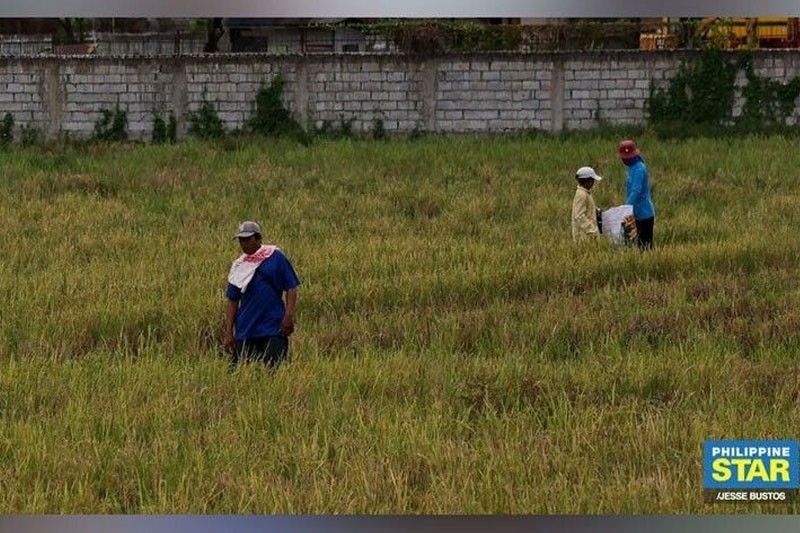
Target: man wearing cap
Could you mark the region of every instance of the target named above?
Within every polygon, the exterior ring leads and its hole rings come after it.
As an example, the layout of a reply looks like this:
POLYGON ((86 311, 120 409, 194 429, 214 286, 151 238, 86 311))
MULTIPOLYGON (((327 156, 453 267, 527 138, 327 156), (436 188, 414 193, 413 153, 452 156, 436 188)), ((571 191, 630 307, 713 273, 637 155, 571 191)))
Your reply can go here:
POLYGON ((261 227, 252 220, 240 223, 235 237, 239 242, 243 254, 233 262, 228 276, 225 348, 231 353, 231 366, 241 361, 258 361, 273 367, 281 363, 288 355, 288 338, 293 331, 299 281, 291 264, 279 248, 273 245, 262 245, 261 227))
POLYGON ((640 249, 653 249, 654 221, 655 211, 651 196, 648 170, 634 141, 630 140, 623 140, 618 147, 618 153, 621 160, 627 168, 627 175, 626 190, 627 198, 626 203, 632 205, 638 234, 638 245, 640 249))
POLYGON ((597 237, 600 233, 597 222, 597 208, 594 200, 591 191, 596 181, 600 181, 603 179, 590 167, 581 167, 576 173, 575 178, 578 183, 577 189, 574 197, 572 209, 572 233, 574 242, 590 239, 597 237))

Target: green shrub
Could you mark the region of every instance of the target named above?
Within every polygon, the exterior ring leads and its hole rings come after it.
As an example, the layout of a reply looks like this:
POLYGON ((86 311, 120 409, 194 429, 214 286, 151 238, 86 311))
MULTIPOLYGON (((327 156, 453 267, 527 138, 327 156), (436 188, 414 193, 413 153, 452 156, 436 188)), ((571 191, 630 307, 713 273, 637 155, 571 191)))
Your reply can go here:
POLYGON ((37 145, 41 142, 42 138, 42 134, 40 130, 33 126, 29 125, 28 126, 22 125, 20 131, 21 131, 21 135, 20 139, 21 145, 26 147, 31 146, 37 145))
POLYGON ((10 113, 6 113, 0 125, 0 146, 6 146, 10 145, 13 141, 13 131, 14 121, 13 117, 10 113))
POLYGON ((118 105, 113 112, 107 109, 101 109, 101 116, 95 123, 92 139, 96 141, 115 142, 127 140, 128 136, 127 129, 128 124, 127 113, 122 111, 118 105))
POLYGON ((387 137, 385 129, 383 120, 379 118, 374 120, 373 131, 373 138, 377 140, 383 140, 387 137))
POLYGON ((170 143, 175 143, 177 140, 177 122, 176 118, 172 112, 171 112, 168 119, 167 128, 167 138, 170 143))
POLYGON ((698 57, 682 64, 676 75, 664 89, 652 89, 648 104, 651 122, 661 134, 680 137, 696 134, 716 134, 732 132, 774 132, 786 127, 788 119, 794 111, 796 98, 800 95, 800 76, 785 83, 758 76, 753 69, 752 58, 749 54, 730 56, 715 48, 708 48, 698 57), (741 90, 744 101, 741 116, 733 118, 733 109, 736 89, 735 80, 737 75, 743 69, 748 83, 741 90))
POLYGON ((267 85, 262 85, 256 94, 255 113, 246 123, 246 128, 249 132, 267 136, 280 136, 297 132, 302 129, 285 107, 282 99, 285 83, 283 77, 278 75, 267 85))
POLYGON ((167 126, 163 119, 158 115, 154 115, 152 137, 152 142, 155 144, 164 144, 167 140, 167 126))
POLYGON ((785 125, 788 117, 792 115, 795 107, 795 101, 800 94, 800 77, 795 77, 786 83, 757 76, 754 71, 751 58, 747 57, 743 64, 748 84, 742 89, 742 95, 745 99, 740 120, 743 125, 769 127, 785 125))
POLYGON ((731 119, 735 93, 734 81, 739 67, 737 62, 729 60, 720 50, 710 50, 705 52, 696 60, 683 63, 666 89, 653 89, 649 101, 650 120, 655 123, 679 122, 689 124, 722 125, 731 119))
POLYGON ((205 139, 217 139, 223 137, 225 133, 224 125, 210 102, 204 101, 199 110, 195 113, 189 114, 189 134, 205 139))

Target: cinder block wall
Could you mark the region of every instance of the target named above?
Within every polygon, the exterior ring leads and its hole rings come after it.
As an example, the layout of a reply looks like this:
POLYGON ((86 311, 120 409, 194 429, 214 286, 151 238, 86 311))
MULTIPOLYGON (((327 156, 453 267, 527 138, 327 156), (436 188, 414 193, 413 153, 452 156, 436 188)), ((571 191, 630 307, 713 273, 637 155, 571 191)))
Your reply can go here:
MULTIPOLYGON (((51 57, 0 58, 0 115, 10 111, 17 125, 34 126, 50 137, 66 132, 73 137, 90 136, 102 110, 118 106, 127 112, 131 138, 149 137, 155 113, 176 115, 181 133, 186 132, 188 112, 196 111, 204 100, 211 102, 228 128, 239 128, 252 115, 257 88, 279 73, 286 79, 285 103, 305 127, 339 126, 342 121, 351 121, 354 132, 369 132, 379 119, 388 133, 433 132, 445 133, 502 132, 529 130, 589 129, 600 124, 640 124, 647 120, 646 102, 652 87, 664 86, 691 52, 603 52, 514 54, 510 53, 460 54, 421 59, 392 55, 356 54, 289 56, 253 54, 240 55, 139 57, 51 57)), ((800 51, 762 51, 755 53, 754 64, 758 74, 785 81, 800 74, 800 51)), ((735 112, 741 111, 742 99, 737 97, 735 112)), ((739 75, 739 87, 747 82, 739 75)))

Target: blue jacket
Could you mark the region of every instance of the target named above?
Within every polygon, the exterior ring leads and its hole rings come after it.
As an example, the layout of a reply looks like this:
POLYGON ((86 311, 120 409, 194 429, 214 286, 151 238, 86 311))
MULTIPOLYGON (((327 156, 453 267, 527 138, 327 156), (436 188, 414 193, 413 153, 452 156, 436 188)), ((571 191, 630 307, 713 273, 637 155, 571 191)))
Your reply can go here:
POLYGON ((648 171, 644 162, 641 157, 637 157, 628 165, 626 189, 627 198, 626 203, 633 206, 634 218, 638 220, 651 218, 655 216, 655 209, 651 197, 648 171))

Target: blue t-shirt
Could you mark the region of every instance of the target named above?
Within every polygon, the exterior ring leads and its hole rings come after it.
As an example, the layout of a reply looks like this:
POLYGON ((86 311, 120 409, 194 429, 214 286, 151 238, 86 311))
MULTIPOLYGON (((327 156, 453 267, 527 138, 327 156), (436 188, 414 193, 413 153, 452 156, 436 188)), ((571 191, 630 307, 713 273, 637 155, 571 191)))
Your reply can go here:
POLYGON ((641 157, 638 157, 626 163, 628 165, 627 178, 627 204, 633 205, 634 218, 638 220, 648 219, 655 216, 655 211, 650 192, 649 176, 647 168, 641 157))
POLYGON ((239 307, 236 315, 235 328, 235 340, 242 340, 281 335, 280 326, 285 314, 285 306, 282 298, 283 292, 297 287, 300 283, 290 262, 280 250, 275 250, 271 256, 260 264, 243 294, 237 287, 229 283, 227 287, 226 295, 229 300, 239 301, 239 307))

